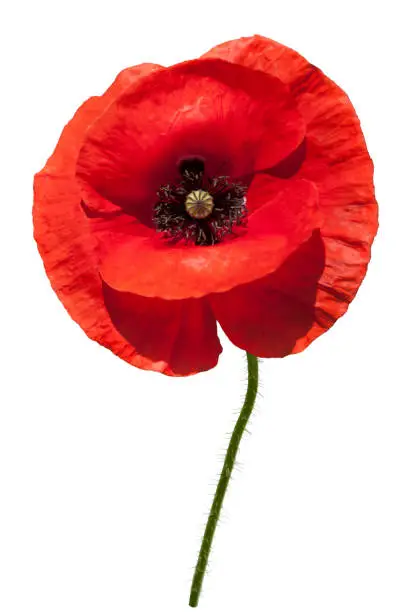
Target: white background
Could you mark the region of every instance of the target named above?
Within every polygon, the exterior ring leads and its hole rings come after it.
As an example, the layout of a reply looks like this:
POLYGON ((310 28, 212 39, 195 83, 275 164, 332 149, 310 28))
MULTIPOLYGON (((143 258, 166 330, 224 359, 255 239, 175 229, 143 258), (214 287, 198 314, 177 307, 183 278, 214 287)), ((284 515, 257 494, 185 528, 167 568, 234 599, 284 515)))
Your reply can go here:
POLYGON ((240 469, 235 473, 215 543, 200 607, 207 611, 338 612, 404 612, 406 608, 406 370, 404 361, 405 331, 405 79, 404 24, 398 2, 345 1, 225 2, 217 0, 149 2, 40 1, 7 3, 1 19, 1 214, 0 237, 1 284, 0 541, 0 611, 5 612, 146 612, 187 610, 188 591, 199 542, 226 443, 244 392, 244 355, 226 341, 219 366, 211 372, 180 380, 134 369, 88 339, 70 319, 49 286, 31 234, 32 177, 53 150, 63 126, 86 97, 103 92, 123 67, 147 61, 168 64, 197 56, 215 44, 239 36, 260 33, 295 48, 347 90, 359 114, 375 166, 381 225, 368 275, 347 315, 303 354, 261 364, 262 396, 239 456, 240 469))

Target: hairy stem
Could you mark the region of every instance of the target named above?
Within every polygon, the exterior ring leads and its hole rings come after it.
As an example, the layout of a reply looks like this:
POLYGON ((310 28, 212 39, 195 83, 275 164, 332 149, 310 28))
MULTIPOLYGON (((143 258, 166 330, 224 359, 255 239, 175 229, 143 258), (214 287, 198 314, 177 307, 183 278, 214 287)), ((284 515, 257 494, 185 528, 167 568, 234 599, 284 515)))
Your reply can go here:
POLYGON ((230 440, 225 459, 204 533, 196 567, 193 578, 189 602, 189 607, 197 607, 213 539, 219 518, 226 491, 228 486, 235 461, 241 439, 253 409, 258 389, 258 358, 248 353, 247 354, 248 376, 248 385, 245 400, 230 440))

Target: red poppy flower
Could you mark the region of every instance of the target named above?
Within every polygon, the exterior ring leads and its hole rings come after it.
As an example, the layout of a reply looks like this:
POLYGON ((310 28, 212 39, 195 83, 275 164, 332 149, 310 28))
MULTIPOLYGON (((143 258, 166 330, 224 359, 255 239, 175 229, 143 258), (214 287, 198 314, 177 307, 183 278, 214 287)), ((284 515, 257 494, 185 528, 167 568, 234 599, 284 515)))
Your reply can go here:
POLYGON ((256 36, 224 43, 197 60, 165 68, 150 63, 124 70, 103 96, 88 99, 65 128, 53 154, 35 180, 34 226, 37 243, 53 288, 72 317, 89 336, 135 366, 174 375, 187 375, 215 367, 221 350, 216 330, 217 321, 234 344, 259 357, 279 357, 300 351, 326 330, 346 311, 365 274, 377 225, 377 210, 373 186, 373 169, 355 111, 342 90, 296 52, 266 38, 256 36))

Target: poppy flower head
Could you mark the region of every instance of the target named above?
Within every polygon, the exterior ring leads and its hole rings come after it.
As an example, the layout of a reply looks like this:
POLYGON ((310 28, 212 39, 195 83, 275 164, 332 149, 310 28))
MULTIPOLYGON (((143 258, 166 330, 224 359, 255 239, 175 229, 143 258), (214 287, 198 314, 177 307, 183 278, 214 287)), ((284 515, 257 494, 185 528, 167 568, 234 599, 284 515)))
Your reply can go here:
POLYGON ((35 180, 34 233, 51 283, 68 311, 89 336, 135 366, 181 377, 215 367, 222 348, 217 336, 217 322, 234 344, 259 357, 280 357, 301 351, 345 313, 365 274, 377 225, 377 210, 373 186, 373 170, 356 113, 342 90, 299 54, 267 38, 256 36, 221 44, 201 58, 166 68, 146 63, 123 71, 104 95, 86 101, 66 127, 55 151, 35 180))

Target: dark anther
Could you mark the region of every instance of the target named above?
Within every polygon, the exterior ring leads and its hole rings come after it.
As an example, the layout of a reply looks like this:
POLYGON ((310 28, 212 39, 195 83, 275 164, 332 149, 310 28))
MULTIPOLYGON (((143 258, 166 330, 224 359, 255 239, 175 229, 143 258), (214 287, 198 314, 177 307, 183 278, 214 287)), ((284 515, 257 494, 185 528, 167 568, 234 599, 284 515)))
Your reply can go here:
POLYGON ((243 185, 234 182, 227 176, 211 178, 204 175, 204 162, 196 157, 181 162, 179 169, 182 178, 176 185, 162 185, 157 193, 159 199, 154 208, 154 223, 157 231, 162 233, 164 237, 175 242, 183 241, 190 242, 203 246, 217 244, 228 234, 232 234, 234 226, 240 226, 245 224, 247 215, 246 196, 247 188, 243 185))

